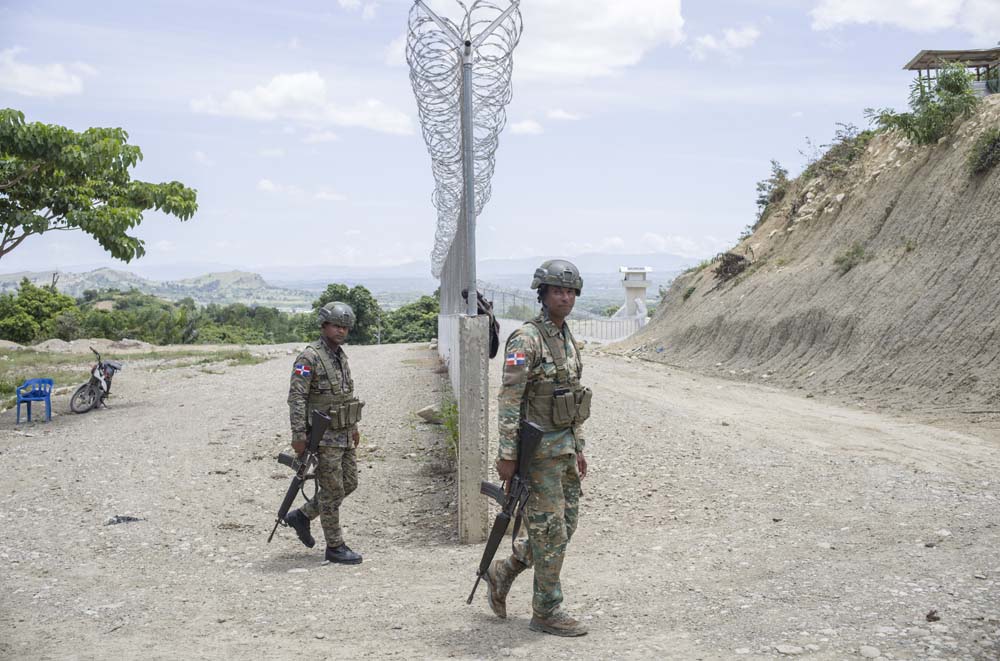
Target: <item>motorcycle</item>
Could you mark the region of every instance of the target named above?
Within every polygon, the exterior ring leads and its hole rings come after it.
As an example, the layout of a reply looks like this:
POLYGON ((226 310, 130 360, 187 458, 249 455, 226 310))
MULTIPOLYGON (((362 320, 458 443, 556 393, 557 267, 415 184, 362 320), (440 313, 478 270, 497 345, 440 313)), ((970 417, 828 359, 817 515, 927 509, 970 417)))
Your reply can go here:
POLYGON ((78 388, 74 393, 70 402, 70 408, 75 413, 83 413, 96 408, 103 404, 110 392, 113 375, 122 369, 123 365, 120 361, 102 361, 101 354, 91 347, 91 351, 97 356, 97 363, 93 366, 89 381, 78 388))

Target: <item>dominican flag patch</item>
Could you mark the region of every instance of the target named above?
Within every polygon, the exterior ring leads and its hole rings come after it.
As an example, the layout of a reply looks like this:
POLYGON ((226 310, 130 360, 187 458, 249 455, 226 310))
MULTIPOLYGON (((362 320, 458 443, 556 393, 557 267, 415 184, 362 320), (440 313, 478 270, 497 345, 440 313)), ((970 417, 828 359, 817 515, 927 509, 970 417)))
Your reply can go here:
POLYGON ((295 374, 302 376, 309 376, 311 373, 311 369, 308 365, 302 364, 296 364, 294 368, 295 374))
POLYGON ((507 354, 506 355, 505 365, 509 366, 518 366, 525 365, 526 360, 524 352, 512 352, 507 354))

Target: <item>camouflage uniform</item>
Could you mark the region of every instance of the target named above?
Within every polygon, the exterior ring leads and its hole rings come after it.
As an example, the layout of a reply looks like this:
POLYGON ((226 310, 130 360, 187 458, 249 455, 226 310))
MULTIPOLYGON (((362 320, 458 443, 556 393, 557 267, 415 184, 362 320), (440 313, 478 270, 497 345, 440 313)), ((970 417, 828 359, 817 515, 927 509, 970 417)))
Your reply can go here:
MULTIPOLYGON (((290 382, 288 400, 293 441, 306 441, 310 408, 318 408, 325 413, 329 411, 328 401, 355 401, 353 395, 354 387, 347 356, 342 347, 333 350, 321 339, 307 346, 296 359, 290 382), (317 406, 318 401, 324 402, 322 406, 317 406)), ((344 499, 358 487, 356 455, 352 440, 357 428, 355 423, 344 424, 344 419, 333 416, 333 421, 321 440, 316 475, 318 487, 316 496, 299 510, 311 520, 319 516, 328 548, 343 545, 343 538, 339 520, 339 508, 344 499)))
POLYGON ((580 485, 576 455, 584 450, 585 443, 580 426, 589 413, 590 393, 580 385, 582 360, 567 324, 560 331, 544 313, 511 334, 506 346, 504 371, 498 406, 499 426, 499 459, 517 460, 517 434, 521 415, 533 422, 545 419, 547 412, 533 410, 538 391, 552 391, 553 386, 564 387, 579 398, 586 391, 586 410, 567 426, 559 428, 548 412, 547 424, 539 425, 546 430, 528 471, 530 493, 525 512, 525 526, 529 537, 516 540, 511 557, 496 563, 497 580, 507 585, 524 569, 534 566, 533 612, 536 617, 547 618, 557 611, 563 599, 560 582, 560 573, 567 546, 577 526, 580 485), (564 362, 553 355, 552 346, 559 347, 566 357, 564 362))

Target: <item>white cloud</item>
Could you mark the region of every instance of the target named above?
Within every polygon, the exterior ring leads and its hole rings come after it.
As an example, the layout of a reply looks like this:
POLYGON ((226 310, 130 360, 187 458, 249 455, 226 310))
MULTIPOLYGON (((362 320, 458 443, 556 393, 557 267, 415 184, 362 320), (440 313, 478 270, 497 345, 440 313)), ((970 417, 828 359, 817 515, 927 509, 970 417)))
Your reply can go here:
MULTIPOLYGON (((521 13, 526 27, 514 55, 515 75, 518 80, 584 79, 615 74, 640 62, 649 52, 662 45, 679 45, 684 39, 680 0, 534 0, 521 3, 521 13)), ((433 10, 453 20, 460 21, 459 11, 454 0, 433 0, 429 3, 433 10)))
POLYGON ((704 35, 696 38, 693 45, 689 47, 689 51, 695 59, 703 60, 712 52, 728 55, 733 55, 736 51, 750 47, 756 42, 760 35, 760 31, 751 25, 736 29, 724 29, 721 37, 710 35, 704 35))
POLYGON ((300 202, 304 201, 309 197, 315 200, 326 201, 343 201, 348 200, 346 196, 342 194, 326 188, 321 188, 311 195, 301 188, 294 185, 277 183, 267 178, 263 178, 258 181, 256 186, 257 190, 267 194, 287 196, 295 201, 300 202))
POLYGON ((315 193, 314 198, 318 200, 327 201, 344 201, 348 198, 342 194, 326 189, 321 189, 315 193))
POLYGON ((574 121, 582 119, 582 115, 571 113, 561 109, 552 109, 547 112, 547 118, 559 121, 574 121))
POLYGON ((199 163, 207 167, 213 167, 216 163, 208 157, 206 153, 200 150, 196 150, 193 154, 194 160, 199 163))
POLYGON ((303 198, 306 194, 302 189, 296 186, 276 183, 265 178, 258 181, 257 185, 257 189, 262 192, 270 194, 275 194, 284 195, 295 198, 303 198))
POLYGON ((706 236, 695 238, 676 235, 661 235, 656 233, 648 232, 642 235, 640 242, 643 252, 658 253, 666 253, 695 258, 702 258, 708 255, 713 255, 725 249, 730 243, 713 236, 706 236))
POLYGON ((37 66, 18 62, 16 56, 24 50, 16 47, 0 51, 0 89, 26 96, 50 97, 79 94, 83 91, 83 77, 96 75, 96 69, 83 63, 62 64, 58 63, 37 66))
POLYGON ((292 37, 288 42, 287 46, 289 50, 298 50, 300 47, 300 42, 298 37, 292 37))
POLYGON ((263 149, 258 152, 259 155, 266 158, 279 158, 285 156, 285 150, 281 148, 266 148, 268 149, 263 149))
POLYGON ((391 41, 384 49, 383 58, 386 65, 391 66, 406 66, 406 50, 407 36, 405 32, 391 41))
POLYGON ((622 253, 626 251, 626 242, 621 236, 606 236, 595 242, 569 242, 567 245, 567 250, 569 254, 608 253, 622 253))
POLYGON ((578 79, 615 74, 628 67, 636 65, 652 50, 662 45, 679 45, 683 40, 683 19, 681 13, 681 0, 621 0, 614 2, 603 0, 534 0, 522 5, 522 14, 527 27, 515 56, 515 65, 518 75, 527 78, 546 78, 553 77, 578 79))
POLYGON ((370 20, 375 18, 379 2, 373 1, 362 3, 361 0, 338 0, 338 3, 341 8, 352 12, 361 11, 362 20, 370 20))
POLYGON ((510 129, 513 134, 531 135, 535 135, 543 133, 543 126, 536 121, 528 119, 511 124, 510 129))
POLYGON ((303 142, 310 144, 324 143, 338 141, 340 136, 331 131, 320 131, 318 132, 314 132, 309 134, 303 138, 303 142))
POLYGON ((262 121, 277 120, 304 122, 313 125, 325 123, 350 127, 362 127, 381 132, 397 134, 411 134, 413 130, 410 117, 404 113, 388 106, 380 100, 371 98, 348 104, 332 101, 328 95, 326 81, 315 71, 277 75, 267 83, 248 90, 233 90, 221 99, 210 96, 192 100, 190 106, 194 112, 262 121))
POLYGON ((995 0, 819 0, 811 12, 813 30, 824 30, 848 24, 881 24, 918 32, 926 32, 949 29, 959 29, 971 34, 980 46, 993 46, 1000 34, 1000 3, 995 0))

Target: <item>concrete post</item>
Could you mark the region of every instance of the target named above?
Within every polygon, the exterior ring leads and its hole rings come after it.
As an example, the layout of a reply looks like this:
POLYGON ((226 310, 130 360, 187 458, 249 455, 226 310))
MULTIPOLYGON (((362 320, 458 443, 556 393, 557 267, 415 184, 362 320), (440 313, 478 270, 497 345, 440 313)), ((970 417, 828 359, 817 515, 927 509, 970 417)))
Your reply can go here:
POLYGON ((459 422, 458 465, 458 530, 460 543, 480 543, 486 540, 488 520, 487 500, 479 492, 480 482, 487 480, 488 444, 488 432, 487 417, 489 412, 488 347, 489 343, 488 316, 469 317, 464 315, 459 318, 459 389, 457 393, 459 422))

